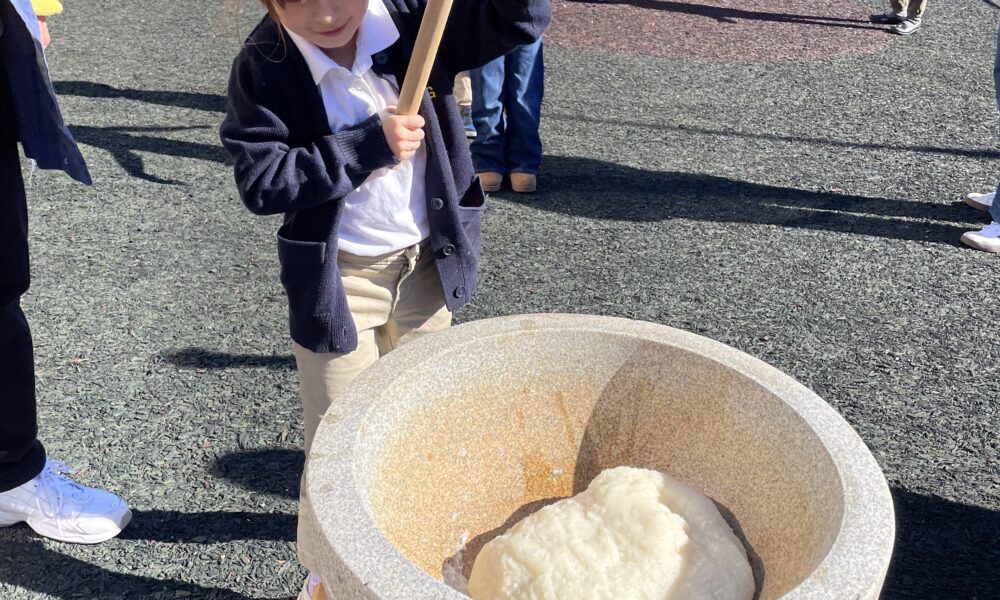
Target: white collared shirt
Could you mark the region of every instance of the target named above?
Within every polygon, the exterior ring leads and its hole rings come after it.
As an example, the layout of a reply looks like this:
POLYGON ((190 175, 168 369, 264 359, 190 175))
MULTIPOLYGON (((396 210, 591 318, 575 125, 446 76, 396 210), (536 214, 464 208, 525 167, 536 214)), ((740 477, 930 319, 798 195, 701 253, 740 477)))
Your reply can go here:
MULTIPOLYGON (((361 256, 378 256, 417 244, 429 235, 425 190, 426 151, 422 143, 415 155, 395 168, 383 168, 372 172, 362 185, 345 196, 343 210, 338 232, 339 248, 361 256)), ((387 9, 380 0, 370 0, 359 28, 355 61, 351 70, 340 66, 313 43, 290 31, 289 35, 303 56, 321 93, 330 128, 334 132, 358 124, 398 102, 398 89, 371 71, 373 55, 391 46, 400 35, 387 9)))

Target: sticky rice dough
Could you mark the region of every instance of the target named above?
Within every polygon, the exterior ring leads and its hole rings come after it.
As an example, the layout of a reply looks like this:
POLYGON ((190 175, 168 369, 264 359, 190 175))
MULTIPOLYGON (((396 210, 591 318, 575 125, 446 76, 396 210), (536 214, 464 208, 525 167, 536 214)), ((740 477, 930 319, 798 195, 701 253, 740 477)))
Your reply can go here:
POLYGON ((653 470, 620 467, 603 471, 584 492, 542 508, 484 546, 477 557, 469 581, 469 595, 475 600, 694 600, 752 600, 756 588, 744 548, 710 499, 678 480, 653 470))

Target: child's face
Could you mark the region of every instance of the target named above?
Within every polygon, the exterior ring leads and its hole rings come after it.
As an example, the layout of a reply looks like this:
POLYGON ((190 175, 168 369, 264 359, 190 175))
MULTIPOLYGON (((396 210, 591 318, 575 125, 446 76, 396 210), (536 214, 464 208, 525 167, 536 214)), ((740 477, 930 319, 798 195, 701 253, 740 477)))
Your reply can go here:
POLYGON ((367 9, 368 0, 286 0, 276 5, 276 11, 281 22, 287 29, 303 37, 321 48, 328 50, 336 49, 355 44, 355 36, 367 9))

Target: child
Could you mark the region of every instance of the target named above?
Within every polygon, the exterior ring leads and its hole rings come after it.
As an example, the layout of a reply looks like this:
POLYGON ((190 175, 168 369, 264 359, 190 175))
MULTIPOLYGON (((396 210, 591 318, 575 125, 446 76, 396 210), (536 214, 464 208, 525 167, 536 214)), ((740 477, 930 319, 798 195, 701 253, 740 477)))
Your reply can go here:
MULTIPOLYGON (((449 326, 452 312, 467 302, 475 290, 483 190, 474 172, 452 87, 456 74, 484 63, 540 36, 551 18, 549 0, 454 0, 450 22, 462 24, 446 31, 417 117, 395 115, 394 107, 420 24, 425 0, 262 0, 269 13, 252 33, 231 70, 227 116, 221 127, 221 139, 234 158, 237 187, 246 206, 256 214, 284 213, 284 221, 277 234, 281 279, 288 297, 291 335, 298 369, 307 456, 321 416, 339 417, 336 397, 361 370, 403 342, 449 326)), ((303 484, 299 513, 299 557, 305 568, 316 570, 308 543, 311 515, 303 484)), ((311 597, 320 579, 312 573, 299 597, 311 597)))
POLYGON ((543 71, 542 40, 521 46, 482 67, 471 72, 473 93, 472 116, 478 134, 471 146, 474 163, 486 192, 494 192, 500 189, 504 175, 509 174, 512 190, 521 193, 532 193, 536 191, 537 175, 541 160, 542 148, 538 132, 543 92, 543 71))

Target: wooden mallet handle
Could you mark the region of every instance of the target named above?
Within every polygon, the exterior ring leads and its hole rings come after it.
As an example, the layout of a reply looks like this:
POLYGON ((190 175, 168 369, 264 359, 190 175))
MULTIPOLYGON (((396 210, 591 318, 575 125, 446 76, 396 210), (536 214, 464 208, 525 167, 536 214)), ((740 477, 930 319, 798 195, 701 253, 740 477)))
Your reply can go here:
POLYGON ((428 0, 400 94, 396 114, 403 115, 413 115, 417 114, 436 56, 440 42, 452 5, 452 0, 428 0))

